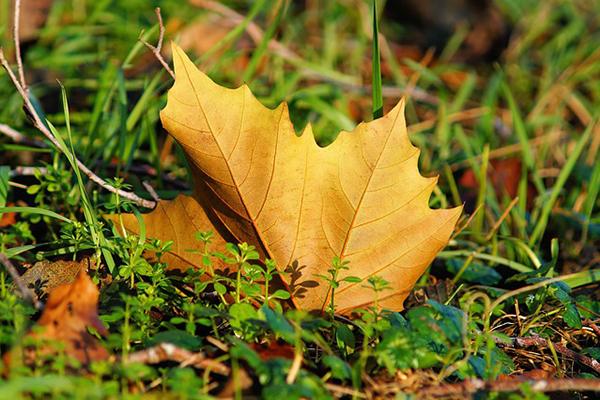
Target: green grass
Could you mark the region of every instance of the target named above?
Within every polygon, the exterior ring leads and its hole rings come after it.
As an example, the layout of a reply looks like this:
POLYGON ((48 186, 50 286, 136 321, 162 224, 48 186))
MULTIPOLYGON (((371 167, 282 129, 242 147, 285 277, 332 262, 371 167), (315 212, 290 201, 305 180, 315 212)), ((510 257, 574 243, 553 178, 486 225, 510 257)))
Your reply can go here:
MULTIPOLYGON (((253 248, 232 243, 226 254, 214 254, 209 233, 198 234, 198 271, 174 274, 163 262, 143 258, 145 250, 163 254, 169 246, 142 235, 123 235, 101 215, 140 212, 129 202, 90 183, 75 165, 74 156, 115 186, 150 197, 141 182, 148 182, 164 200, 192 189, 190 174, 183 152, 167 140, 158 118, 172 80, 137 38, 153 42, 158 34, 153 7, 160 6, 167 29, 165 41, 185 42, 186 28, 209 24, 216 14, 180 1, 55 1, 45 25, 23 51, 31 90, 63 150, 41 149, 0 136, 0 216, 17 212, 17 221, 0 228, 0 250, 19 266, 39 260, 95 258, 96 266, 90 273, 100 289, 99 313, 110 334, 101 341, 111 353, 121 357, 161 342, 172 342, 228 366, 228 377, 172 362, 150 365, 105 361, 91 364, 85 373, 65 357, 52 357, 33 365, 13 368, 10 378, 0 377, 0 398, 199 398, 217 395, 232 377, 254 383, 247 388, 233 387, 231 396, 330 398, 343 392, 347 398, 390 397, 431 384, 453 383, 473 378, 495 381, 502 373, 519 375, 530 370, 551 370, 550 378, 600 377, 592 368, 570 359, 551 345, 527 348, 527 352, 500 345, 508 337, 540 336, 591 359, 598 358, 600 340, 591 327, 600 317, 599 281, 600 206, 599 120, 600 96, 600 47, 598 1, 495 1, 506 23, 513 26, 510 42, 498 60, 469 63, 459 60, 469 26, 459 28, 429 64, 403 56, 409 28, 385 17, 386 1, 343 2, 239 1, 223 2, 241 15, 234 23, 221 21, 206 31, 215 32, 224 25, 229 28, 200 55, 188 49, 215 81, 232 88, 245 83, 270 108, 286 100, 297 133, 310 122, 320 145, 331 143, 339 133, 394 107, 402 90, 416 86, 405 111, 412 140, 421 150, 420 168, 424 175, 440 175, 440 183, 430 201, 431 207, 469 206, 454 237, 422 278, 402 313, 366 308, 348 320, 331 312, 321 317, 282 307, 288 294, 272 285, 260 286, 257 281, 277 281, 273 264, 258 262, 253 248), (498 159, 521 164, 521 171, 509 180, 516 194, 512 197, 489 176, 498 175, 498 159), (243 270, 235 276, 211 275, 217 258, 243 270), (43 167, 45 172, 26 176, 12 173, 19 166, 43 167), (253 39, 245 31, 260 26, 263 36, 253 39), (462 177, 471 171, 476 186, 467 187, 462 177), (303 361, 293 377, 294 359, 303 361), (263 357, 280 351, 287 357, 263 357), (372 40, 380 31, 386 41, 372 40), (212 277, 199 280, 202 271, 212 277)), ((16 345, 39 316, 31 305, 21 300, 7 271, 0 267, 0 353, 16 345)), ((43 140, 28 122, 19 97, 4 71, 0 71, 0 121, 34 140, 43 140)), ((321 278, 333 287, 347 277, 342 260, 332 261, 328 275, 321 278)), ((1 12, 2 48, 12 54, 8 18, 1 12)), ((375 297, 385 290, 385 281, 365 282, 375 297)), ((541 398, 524 388, 512 398, 541 398)), ((510 398, 486 391, 483 398, 510 398)), ((8 0, 0 0, 0 10, 8 10, 8 0)))

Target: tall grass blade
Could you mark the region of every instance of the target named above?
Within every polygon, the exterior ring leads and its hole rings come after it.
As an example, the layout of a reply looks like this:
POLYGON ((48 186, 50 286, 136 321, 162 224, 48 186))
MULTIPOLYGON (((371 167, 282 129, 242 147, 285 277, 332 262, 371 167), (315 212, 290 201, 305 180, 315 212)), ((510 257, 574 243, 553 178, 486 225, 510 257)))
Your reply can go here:
POLYGON ((590 123, 576 145, 559 174, 557 180, 552 189, 549 199, 544 203, 539 217, 529 240, 529 245, 532 246, 537 243, 537 241, 541 239, 545 231, 552 209, 560 194, 577 161, 589 139, 595 125, 596 124, 590 123))
POLYGON ((372 51, 372 94, 373 102, 372 106, 373 112, 373 118, 379 118, 383 116, 383 105, 382 84, 380 60, 379 35, 377 12, 377 1, 373 0, 372 5, 373 18, 372 21, 373 38, 372 51))

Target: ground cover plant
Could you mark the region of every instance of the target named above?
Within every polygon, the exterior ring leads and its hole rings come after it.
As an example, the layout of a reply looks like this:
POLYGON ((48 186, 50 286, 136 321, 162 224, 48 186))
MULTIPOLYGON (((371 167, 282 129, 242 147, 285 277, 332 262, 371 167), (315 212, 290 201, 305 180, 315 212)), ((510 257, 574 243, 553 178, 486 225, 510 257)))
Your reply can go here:
POLYGON ((600 389, 599 209, 600 85, 598 1, 548 2, 499 0, 473 7, 448 1, 448 10, 436 10, 435 2, 309 1, 162 1, 158 2, 12 1, 1 1, 2 55, 0 135, 0 350, 3 355, 0 398, 515 398, 592 398, 600 389), (287 222, 296 210, 302 210, 294 223, 287 222))

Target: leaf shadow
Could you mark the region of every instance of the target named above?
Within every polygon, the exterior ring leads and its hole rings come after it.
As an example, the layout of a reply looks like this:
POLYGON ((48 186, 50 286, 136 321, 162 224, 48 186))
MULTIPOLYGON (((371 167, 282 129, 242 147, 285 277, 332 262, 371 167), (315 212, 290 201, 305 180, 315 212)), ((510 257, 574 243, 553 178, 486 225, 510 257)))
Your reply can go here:
POLYGON ((301 280, 304 274, 303 274, 302 270, 306 269, 307 265, 300 265, 298 261, 296 260, 289 265, 287 267, 284 272, 288 274, 289 280, 289 290, 292 297, 301 298, 305 297, 309 289, 314 288, 320 285, 320 283, 314 280, 307 280, 309 279, 301 280))

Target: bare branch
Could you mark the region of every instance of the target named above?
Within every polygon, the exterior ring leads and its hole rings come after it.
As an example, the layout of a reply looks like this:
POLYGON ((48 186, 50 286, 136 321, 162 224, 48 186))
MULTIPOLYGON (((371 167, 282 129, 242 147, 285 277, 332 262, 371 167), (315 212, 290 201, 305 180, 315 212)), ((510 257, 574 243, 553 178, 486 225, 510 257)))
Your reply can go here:
MULTIPOLYGON (((578 353, 568 348, 561 343, 551 343, 557 352, 561 354, 565 357, 585 365, 600 374, 600 363, 592 358, 578 353)), ((497 344, 500 346, 514 348, 524 348, 537 346, 538 347, 549 347, 549 342, 548 340, 538 336, 534 336, 530 337, 511 337, 509 343, 505 342, 500 339, 496 339, 497 344)))
POLYGON ((155 57, 161 64, 166 71, 170 74, 173 79, 175 79, 175 74, 161 55, 161 51, 164 37, 164 32, 165 30, 161 14, 160 7, 156 7, 155 11, 159 25, 159 37, 158 42, 156 46, 151 45, 146 41, 140 37, 139 40, 153 53, 155 57))
POLYGON ((21 0, 15 0, 14 9, 13 34, 14 43, 15 49, 15 56, 17 64, 17 68, 21 86, 26 93, 28 90, 24 74, 23 62, 22 61, 20 46, 20 22, 21 0))
POLYGON ((142 183, 144 187, 148 192, 154 201, 159 202, 160 198, 152 186, 147 181, 143 181, 142 183))
POLYGON ((42 303, 40 302, 35 293, 28 288, 21 278, 15 267, 6 255, 0 252, 0 263, 3 264, 6 269, 11 276, 16 286, 19 290, 23 298, 32 303, 36 309, 41 310, 43 307, 42 303))
POLYGON ((161 343, 155 346, 130 354, 125 361, 125 363, 132 363, 155 364, 167 361, 172 361, 179 362, 182 366, 191 366, 195 368, 209 370, 224 376, 228 376, 230 372, 230 368, 226 365, 218 361, 207 358, 203 353, 194 353, 170 343, 161 343))
POLYGON ((573 391, 582 392, 589 391, 600 392, 600 380, 596 379, 587 379, 577 378, 530 380, 522 380, 515 376, 515 379, 506 380, 506 379, 489 382, 484 381, 480 379, 470 379, 457 383, 439 385, 426 388, 418 391, 419 398, 457 398, 457 396, 464 396, 481 391, 504 392, 514 392, 519 391, 524 383, 529 383, 532 390, 536 392, 556 392, 573 391))
POLYGON ((9 126, 4 124, 0 124, 0 132, 11 138, 14 142, 18 143, 22 143, 26 141, 27 137, 15 130, 9 126))
MULTIPOLYGON (((31 115, 34 125, 44 136, 50 140, 55 147, 64 153, 65 151, 51 132, 38 114, 27 93, 15 75, 5 57, 0 47, 0 62, 7 72, 15 87, 25 103, 25 106, 31 115)), ((82 172, 91 180, 100 186, 107 190, 133 202, 140 206, 148 208, 155 208, 156 202, 144 199, 131 192, 128 192, 115 188, 99 177, 83 164, 74 154, 74 160, 82 172)))
POLYGON ((45 142, 28 137, 9 126, 4 124, 0 124, 0 133, 4 134, 10 138, 16 143, 24 144, 41 148, 45 148, 48 146, 45 142))

